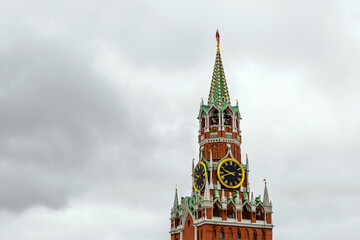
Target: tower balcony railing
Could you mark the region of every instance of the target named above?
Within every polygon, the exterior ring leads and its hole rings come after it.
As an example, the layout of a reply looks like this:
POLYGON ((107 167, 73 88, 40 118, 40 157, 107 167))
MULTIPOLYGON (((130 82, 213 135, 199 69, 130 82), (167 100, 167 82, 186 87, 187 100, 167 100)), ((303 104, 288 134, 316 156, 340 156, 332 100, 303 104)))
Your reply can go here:
POLYGON ((211 133, 210 134, 210 138, 214 138, 218 137, 218 133, 217 132, 213 132, 211 133))
MULTIPOLYGON (((210 134, 210 138, 217 138, 218 137, 218 133, 216 132, 211 132, 210 134)), ((225 138, 233 138, 233 136, 231 132, 226 132, 225 134, 225 138)), ((201 140, 203 140, 203 136, 202 135, 201 140)))
MULTIPOLYGON (((249 224, 253 224, 260 225, 258 224, 264 225, 266 224, 264 220, 258 220, 257 218, 256 222, 251 222, 251 220, 249 219, 241 219, 241 221, 238 221, 237 218, 229 218, 229 216, 226 220, 222 220, 222 217, 212 217, 211 219, 207 219, 203 217, 202 217, 198 219, 194 219, 194 224, 200 223, 204 221, 224 222, 231 223, 238 223, 249 224)), ((182 229, 182 226, 178 226, 173 230, 178 229, 182 229)))

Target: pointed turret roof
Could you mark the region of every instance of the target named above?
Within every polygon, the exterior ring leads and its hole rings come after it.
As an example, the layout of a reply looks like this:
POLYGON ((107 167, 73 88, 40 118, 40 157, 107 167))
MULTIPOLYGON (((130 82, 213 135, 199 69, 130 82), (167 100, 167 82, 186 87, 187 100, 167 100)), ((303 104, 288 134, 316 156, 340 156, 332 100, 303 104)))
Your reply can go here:
POLYGON ((204 196, 204 200, 205 200, 209 201, 210 199, 210 193, 208 181, 209 180, 205 179, 205 185, 204 196))
POLYGON ((217 44, 217 50, 215 63, 213 73, 210 89, 208 101, 208 104, 213 104, 221 108, 223 108, 229 103, 230 105, 230 100, 229 93, 227 85, 223 66, 219 47, 220 38, 218 30, 217 30, 216 34, 217 44))
POLYGON ((178 198, 177 187, 175 190, 175 194, 173 206, 174 212, 176 210, 179 203, 178 202, 178 198))
POLYGON ((263 199, 263 203, 265 206, 269 206, 270 204, 268 193, 267 184, 265 180, 264 195, 263 199))

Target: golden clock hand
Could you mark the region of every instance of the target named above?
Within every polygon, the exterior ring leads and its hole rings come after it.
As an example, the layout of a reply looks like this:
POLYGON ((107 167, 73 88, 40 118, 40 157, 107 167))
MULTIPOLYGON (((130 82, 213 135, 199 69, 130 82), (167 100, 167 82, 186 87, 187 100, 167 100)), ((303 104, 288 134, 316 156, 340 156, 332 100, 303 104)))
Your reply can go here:
POLYGON ((229 172, 229 173, 222 175, 224 177, 228 175, 235 175, 233 173, 229 172))
POLYGON ((231 174, 231 175, 235 176, 235 173, 233 172, 231 172, 225 169, 222 169, 227 172, 229 173, 227 175, 231 174))

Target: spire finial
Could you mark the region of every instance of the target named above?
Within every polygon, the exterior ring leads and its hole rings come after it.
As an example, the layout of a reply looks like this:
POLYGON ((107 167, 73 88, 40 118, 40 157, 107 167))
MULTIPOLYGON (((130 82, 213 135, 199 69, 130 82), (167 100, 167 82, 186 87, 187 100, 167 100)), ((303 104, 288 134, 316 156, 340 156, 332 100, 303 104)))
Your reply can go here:
POLYGON ((266 184, 267 183, 266 176, 263 180, 265 183, 266 184))
POLYGON ((217 52, 221 51, 219 49, 219 47, 220 37, 218 29, 217 29, 216 33, 217 47, 217 52))

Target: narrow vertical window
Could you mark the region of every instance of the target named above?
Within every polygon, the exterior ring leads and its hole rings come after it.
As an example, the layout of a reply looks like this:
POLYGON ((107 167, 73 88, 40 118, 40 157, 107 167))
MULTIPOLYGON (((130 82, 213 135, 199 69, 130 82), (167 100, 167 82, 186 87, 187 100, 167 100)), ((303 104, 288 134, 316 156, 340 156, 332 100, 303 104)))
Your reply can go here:
POLYGON ((224 230, 222 228, 220 231, 220 239, 224 239, 224 230))
POLYGON ((239 229, 237 232, 237 240, 241 240, 241 233, 239 229))

